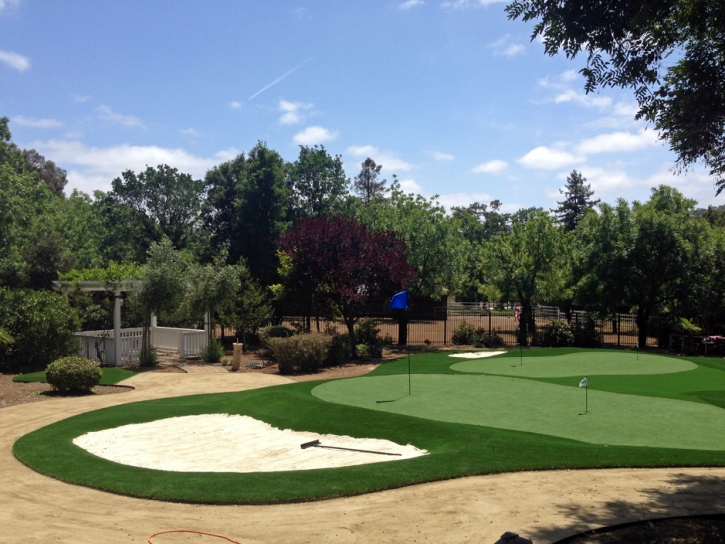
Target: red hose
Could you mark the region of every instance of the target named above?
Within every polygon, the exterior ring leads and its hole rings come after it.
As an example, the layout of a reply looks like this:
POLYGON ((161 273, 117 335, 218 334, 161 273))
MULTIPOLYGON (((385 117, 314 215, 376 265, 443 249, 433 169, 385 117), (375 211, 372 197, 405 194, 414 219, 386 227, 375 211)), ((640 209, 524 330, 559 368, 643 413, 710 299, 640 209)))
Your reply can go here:
POLYGON ((169 533, 191 533, 209 536, 224 539, 234 544, 243 544, 240 542, 232 539, 223 535, 193 530, 178 529, 176 530, 170 530, 158 532, 150 536, 147 540, 148 544, 153 544, 151 539, 158 535, 169 533))

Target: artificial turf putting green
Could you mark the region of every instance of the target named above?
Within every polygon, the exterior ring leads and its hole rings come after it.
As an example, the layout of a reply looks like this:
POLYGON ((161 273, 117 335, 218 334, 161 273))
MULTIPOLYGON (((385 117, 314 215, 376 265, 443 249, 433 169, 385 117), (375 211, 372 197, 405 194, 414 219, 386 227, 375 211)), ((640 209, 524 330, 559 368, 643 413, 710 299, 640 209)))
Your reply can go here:
MULTIPOLYGON (((438 421, 409 415, 324 401, 312 394, 313 389, 331 382, 303 382, 242 392, 172 398, 135 403, 82 414, 39 429, 19 439, 12 448, 18 460, 44 474, 73 483, 137 497, 184 502, 223 504, 268 503, 320 499, 357 494, 449 478, 506 471, 569 468, 702 466, 725 466, 724 448, 702 449, 650 447, 616 445, 614 441, 601 444, 543 434, 456 422, 438 421), (245 414, 283 429, 385 439, 429 450, 429 455, 414 459, 334 469, 264 473, 180 473, 143 469, 114 463, 95 456, 72 444, 74 438, 88 432, 171 417, 207 413, 245 414)), ((645 401, 669 399, 691 401, 664 405, 665 409, 682 404, 693 410, 691 418, 700 419, 707 413, 692 408, 707 408, 723 419, 725 403, 725 364, 722 360, 698 358, 675 358, 696 364, 696 370, 666 374, 603 376, 590 379, 590 415, 562 416, 596 422, 606 391, 624 391, 645 401)), ((582 411, 584 390, 576 388, 579 377, 535 378, 494 377, 478 374, 464 374, 451 369, 452 362, 447 353, 426 353, 411 357, 413 397, 423 395, 422 383, 438 389, 472 380, 481 383, 492 380, 515 382, 540 392, 539 386, 554 387, 556 391, 568 389, 578 402, 572 406, 577 414, 582 411)), ((369 376, 385 377, 392 397, 407 396, 407 358, 382 364, 369 376)), ((540 357, 578 353, 597 356, 602 350, 563 349, 524 351, 524 365, 540 357)), ((474 413, 481 398, 473 389, 464 387, 470 400, 455 409, 474 413)), ((502 356, 514 364, 520 355, 517 349, 502 356)), ((614 439, 619 431, 616 422, 609 427, 614 439)), ((507 396, 503 403, 513 403, 507 396)))
POLYGON ((408 386, 407 375, 395 376, 365 377, 327 382, 313 389, 312 395, 328 402, 452 423, 459 423, 537 433, 600 444, 714 450, 725 450, 725 411, 718 407, 702 403, 592 390, 588 392, 589 411, 585 416, 585 389, 577 387, 579 379, 571 379, 571 387, 529 380, 497 376, 416 375, 412 378, 412 396, 407 396, 408 386), (399 399, 393 402, 377 401, 399 399))
MULTIPOLYGON (((114 385, 135 375, 136 372, 118 368, 102 368, 102 375, 100 385, 114 385)), ((46 375, 46 371, 39 371, 37 372, 29 373, 16 376, 13 378, 13 382, 33 383, 31 382, 43 383, 47 383, 46 375)))
POLYGON ((641 354, 625 351, 610 351, 568 353, 564 355, 535 357, 512 361, 510 357, 495 356, 490 358, 476 359, 461 362, 451 359, 451 368, 455 371, 467 373, 480 373, 522 377, 553 377, 611 375, 635 375, 677 373, 696 369, 697 365, 689 361, 659 355, 641 354))

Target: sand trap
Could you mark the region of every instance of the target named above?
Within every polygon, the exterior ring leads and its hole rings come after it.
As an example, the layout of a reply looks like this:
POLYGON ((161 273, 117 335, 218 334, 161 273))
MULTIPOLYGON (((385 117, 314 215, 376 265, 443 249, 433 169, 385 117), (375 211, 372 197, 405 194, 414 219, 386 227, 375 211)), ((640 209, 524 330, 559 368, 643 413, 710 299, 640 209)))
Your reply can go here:
POLYGON ((385 440, 356 438, 279 429, 248 416, 221 414, 204 414, 163 419, 143 424, 134 424, 85 434, 74 439, 74 444, 99 457, 122 464, 151 469, 182 472, 270 472, 340 467, 413 458, 428 453, 411 445, 404 446, 385 440), (402 454, 397 456, 327 449, 318 447, 300 449, 300 444, 317 439, 324 445, 402 454))
POLYGON ((494 352, 472 352, 452 354, 449 357, 470 359, 474 359, 490 357, 507 353, 504 351, 496 351, 494 352))

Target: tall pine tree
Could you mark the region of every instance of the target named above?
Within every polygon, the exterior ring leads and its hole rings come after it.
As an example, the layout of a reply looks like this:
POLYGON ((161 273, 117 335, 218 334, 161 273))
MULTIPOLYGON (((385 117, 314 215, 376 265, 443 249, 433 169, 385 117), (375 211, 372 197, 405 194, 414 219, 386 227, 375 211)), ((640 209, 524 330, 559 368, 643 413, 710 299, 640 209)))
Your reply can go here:
POLYGON ((560 193, 564 195, 565 199, 561 202, 557 201, 559 207, 550 211, 556 214, 558 221, 563 224, 567 232, 574 230, 579 222, 584 216, 587 210, 598 204, 600 200, 591 200, 591 196, 595 193, 579 171, 573 170, 571 174, 567 177, 567 184, 565 190, 560 189, 560 193))

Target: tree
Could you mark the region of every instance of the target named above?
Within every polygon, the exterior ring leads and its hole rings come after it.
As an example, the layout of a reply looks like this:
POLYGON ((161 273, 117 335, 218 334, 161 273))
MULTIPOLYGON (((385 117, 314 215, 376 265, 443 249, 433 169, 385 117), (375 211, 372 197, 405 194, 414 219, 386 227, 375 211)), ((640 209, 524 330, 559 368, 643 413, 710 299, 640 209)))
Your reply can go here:
POLYGON ((289 191, 285 179, 285 162, 277 152, 268 148, 265 143, 259 142, 246 157, 242 153, 234 159, 209 170, 205 178, 208 196, 205 223, 212 233, 214 245, 228 251, 228 263, 233 264, 244 258, 247 263, 252 276, 264 286, 278 283, 277 269, 276 240, 285 232, 289 225, 286 216, 289 204, 289 191))
POLYGON ((145 236, 145 246, 154 241, 159 241, 162 236, 167 236, 176 249, 190 248, 195 244, 197 231, 200 225, 204 187, 205 183, 166 165, 160 165, 156 168, 148 167, 145 171, 137 174, 130 170, 123 172, 122 176, 113 180, 112 189, 106 196, 109 220, 113 223, 114 231, 132 229, 136 232, 131 237, 145 236), (137 231, 139 225, 143 228, 137 231))
POLYGON ((700 259, 698 248, 704 222, 690 217, 695 203, 671 187, 662 186, 652 189, 651 199, 644 204, 636 202, 631 206, 620 198, 616 207, 600 204, 600 214, 589 214, 577 230, 583 252, 578 274, 580 278, 580 296, 601 311, 611 313, 623 306, 635 312, 640 346, 646 346, 649 316, 687 294, 688 286, 700 259))
POLYGON ((539 209, 533 216, 527 214, 527 221, 514 220, 510 234, 494 237, 484 247, 484 259, 482 265, 489 280, 507 300, 514 298, 521 304, 520 331, 519 343, 527 346, 529 329, 533 322, 532 315, 533 301, 540 295, 543 282, 554 267, 557 259, 561 253, 561 229, 556 226, 552 217, 539 209))
POLYGON ((23 150, 23 156, 26 167, 29 172, 36 172, 41 180, 46 184, 52 193, 58 196, 64 196, 63 190, 67 183, 67 171, 57 166, 50 160, 46 161, 44 157, 35 150, 23 150))
POLYGON ((377 198, 382 198, 386 191, 385 186, 387 180, 377 181, 383 165, 376 165, 375 161, 368 157, 362 164, 361 172, 355 178, 353 184, 354 188, 365 206, 373 200, 377 198))
POLYGON ((183 298, 186 290, 187 284, 186 272, 187 264, 168 238, 164 238, 158 243, 153 243, 149 249, 147 262, 142 270, 142 277, 143 283, 141 289, 135 293, 137 299, 143 309, 143 321, 142 344, 140 359, 142 364, 148 364, 152 361, 150 337, 151 315, 175 309, 183 298))
POLYGON ((399 236, 388 230, 373 230, 364 224, 337 216, 329 218, 304 218, 280 240, 280 247, 290 262, 284 286, 300 291, 309 290, 318 293, 342 314, 351 340, 352 356, 357 357, 354 326, 364 305, 373 302, 387 300, 414 279, 414 272, 406 260, 406 244, 399 236))
MULTIPOLYGON (((436 197, 427 199, 419 195, 407 194, 400 188, 400 184, 394 179, 387 199, 375 201, 369 205, 358 210, 360 220, 376 230, 386 230, 395 232, 405 243, 405 257, 416 274, 407 286, 414 305, 417 297, 428 297, 437 300, 460 291, 466 282, 466 272, 467 256, 470 252, 470 245, 460 232, 458 220, 449 216, 443 206, 439 204, 436 197)), ((402 312, 398 315, 399 327, 399 345, 405 345, 407 341, 407 313, 402 312)))
POLYGON ((718 195, 725 187, 725 35, 723 27, 725 4, 720 0, 604 0, 596 2, 533 0, 515 0, 505 8, 510 19, 537 20, 531 40, 541 36, 548 56, 562 51, 571 60, 584 51, 587 55, 587 66, 579 71, 586 79, 585 92, 593 92, 599 87, 615 87, 632 88, 641 107, 635 118, 651 121, 677 155, 676 170, 683 170, 698 161, 704 161, 714 179, 718 195), (680 58, 675 63, 663 63, 672 54, 680 58))
POLYGON ((273 309, 268 291, 261 287, 257 281, 252 277, 245 263, 241 261, 236 268, 238 273, 235 295, 229 294, 231 302, 221 309, 220 316, 223 323, 228 324, 234 327, 238 336, 241 335, 243 348, 246 352, 246 337, 247 331, 256 334, 258 329, 268 324, 273 314, 273 309))
POLYGON ((342 161, 339 155, 334 157, 330 156, 323 145, 314 147, 300 146, 299 159, 290 165, 287 171, 287 180, 291 195, 291 217, 319 217, 331 215, 337 212, 347 194, 347 188, 349 181, 345 176, 342 161))
POLYGON ((574 170, 567 178, 566 190, 559 190, 560 194, 566 195, 564 201, 558 203, 559 207, 551 211, 556 214, 559 221, 564 227, 567 232, 574 230, 587 211, 591 209, 601 201, 599 199, 591 201, 591 196, 595 193, 586 182, 586 179, 578 171, 574 170))

